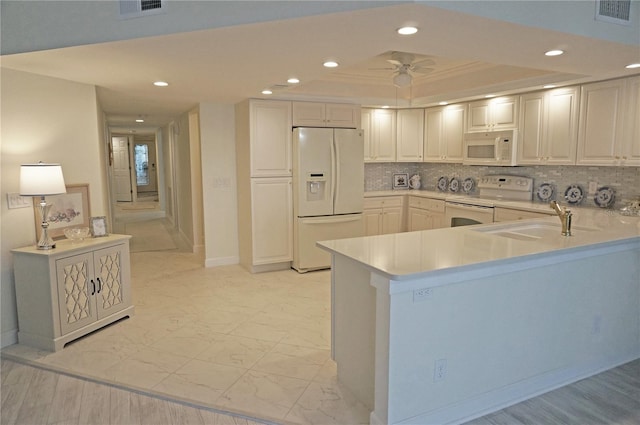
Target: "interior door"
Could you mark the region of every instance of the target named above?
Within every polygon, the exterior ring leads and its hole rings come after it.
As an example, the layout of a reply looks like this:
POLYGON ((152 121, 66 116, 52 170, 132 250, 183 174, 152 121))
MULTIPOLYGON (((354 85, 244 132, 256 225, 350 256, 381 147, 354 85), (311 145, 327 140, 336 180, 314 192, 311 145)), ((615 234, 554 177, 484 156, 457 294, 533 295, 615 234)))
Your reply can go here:
POLYGON ((132 202, 132 190, 130 168, 129 154, 128 137, 124 136, 125 137, 112 137, 113 167, 113 180, 116 201, 132 202))
POLYGON ((152 192, 157 192, 156 148, 155 147, 155 141, 136 141, 134 146, 137 189, 137 193, 152 192))

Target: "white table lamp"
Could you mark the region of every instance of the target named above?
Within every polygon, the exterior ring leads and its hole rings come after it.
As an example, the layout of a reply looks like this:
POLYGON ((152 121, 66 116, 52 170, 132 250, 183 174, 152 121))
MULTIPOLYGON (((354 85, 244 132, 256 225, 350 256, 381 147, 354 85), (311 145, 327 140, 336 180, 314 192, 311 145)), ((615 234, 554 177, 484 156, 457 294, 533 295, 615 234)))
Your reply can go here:
POLYGON ((54 195, 66 193, 66 188, 61 167, 59 164, 49 164, 40 162, 36 164, 25 164, 21 165, 20 174, 20 195, 25 196, 40 196, 41 198, 39 206, 42 220, 42 233, 37 245, 38 249, 45 250, 55 248, 55 243, 49 235, 48 230, 49 225, 47 220, 50 208, 54 204, 47 204, 45 198, 48 195, 54 195))

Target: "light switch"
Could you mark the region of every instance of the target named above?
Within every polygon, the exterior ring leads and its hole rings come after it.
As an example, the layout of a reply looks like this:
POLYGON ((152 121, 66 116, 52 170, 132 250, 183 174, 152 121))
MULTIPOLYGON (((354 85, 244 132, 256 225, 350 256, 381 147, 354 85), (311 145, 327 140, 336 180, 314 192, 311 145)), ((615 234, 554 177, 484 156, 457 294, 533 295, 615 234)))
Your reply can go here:
POLYGON ((18 193, 7 193, 8 209, 24 208, 29 207, 33 205, 31 197, 27 196, 22 196, 18 193))

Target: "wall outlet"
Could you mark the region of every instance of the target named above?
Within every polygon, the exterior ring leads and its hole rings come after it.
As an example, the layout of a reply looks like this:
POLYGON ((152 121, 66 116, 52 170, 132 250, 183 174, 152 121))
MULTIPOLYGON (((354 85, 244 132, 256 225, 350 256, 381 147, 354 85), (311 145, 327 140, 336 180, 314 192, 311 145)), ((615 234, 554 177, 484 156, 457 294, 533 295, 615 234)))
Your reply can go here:
POLYGON ((434 374, 433 381, 436 382, 444 380, 446 376, 447 370, 447 360, 445 359, 439 359, 435 361, 434 374))
POLYGON ((434 289, 435 288, 420 288, 422 289, 417 289, 413 291, 413 303, 423 301, 432 297, 434 289))

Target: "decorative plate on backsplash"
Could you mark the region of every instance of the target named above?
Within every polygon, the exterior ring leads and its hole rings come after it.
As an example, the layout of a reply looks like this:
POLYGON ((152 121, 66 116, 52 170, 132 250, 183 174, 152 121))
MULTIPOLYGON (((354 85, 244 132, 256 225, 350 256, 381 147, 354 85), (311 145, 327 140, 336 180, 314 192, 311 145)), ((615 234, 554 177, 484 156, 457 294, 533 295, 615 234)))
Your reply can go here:
POLYGON ((438 179, 437 186, 438 190, 442 191, 446 191, 448 186, 448 178, 444 176, 443 176, 438 179))
POLYGON ((583 190, 580 186, 576 184, 571 184, 566 190, 564 196, 566 200, 569 204, 579 204, 582 200, 584 196, 583 190))
POLYGON ((553 185, 552 185, 548 183, 544 183, 542 184, 541 184, 537 191, 537 196, 541 201, 546 202, 550 201, 553 197, 555 192, 554 189, 553 185))
POLYGON ((454 192, 458 192, 458 191, 460 187, 460 183, 459 179, 454 177, 454 178, 451 179, 449 183, 449 191, 454 192))
POLYGON ((613 189, 609 187, 602 187, 595 192, 594 201, 597 206, 602 208, 606 208, 610 207, 613 203, 615 198, 615 193, 613 189))
POLYGON ((475 180, 470 177, 465 179, 462 183, 462 188, 463 192, 468 193, 472 192, 474 190, 475 186, 475 180))

